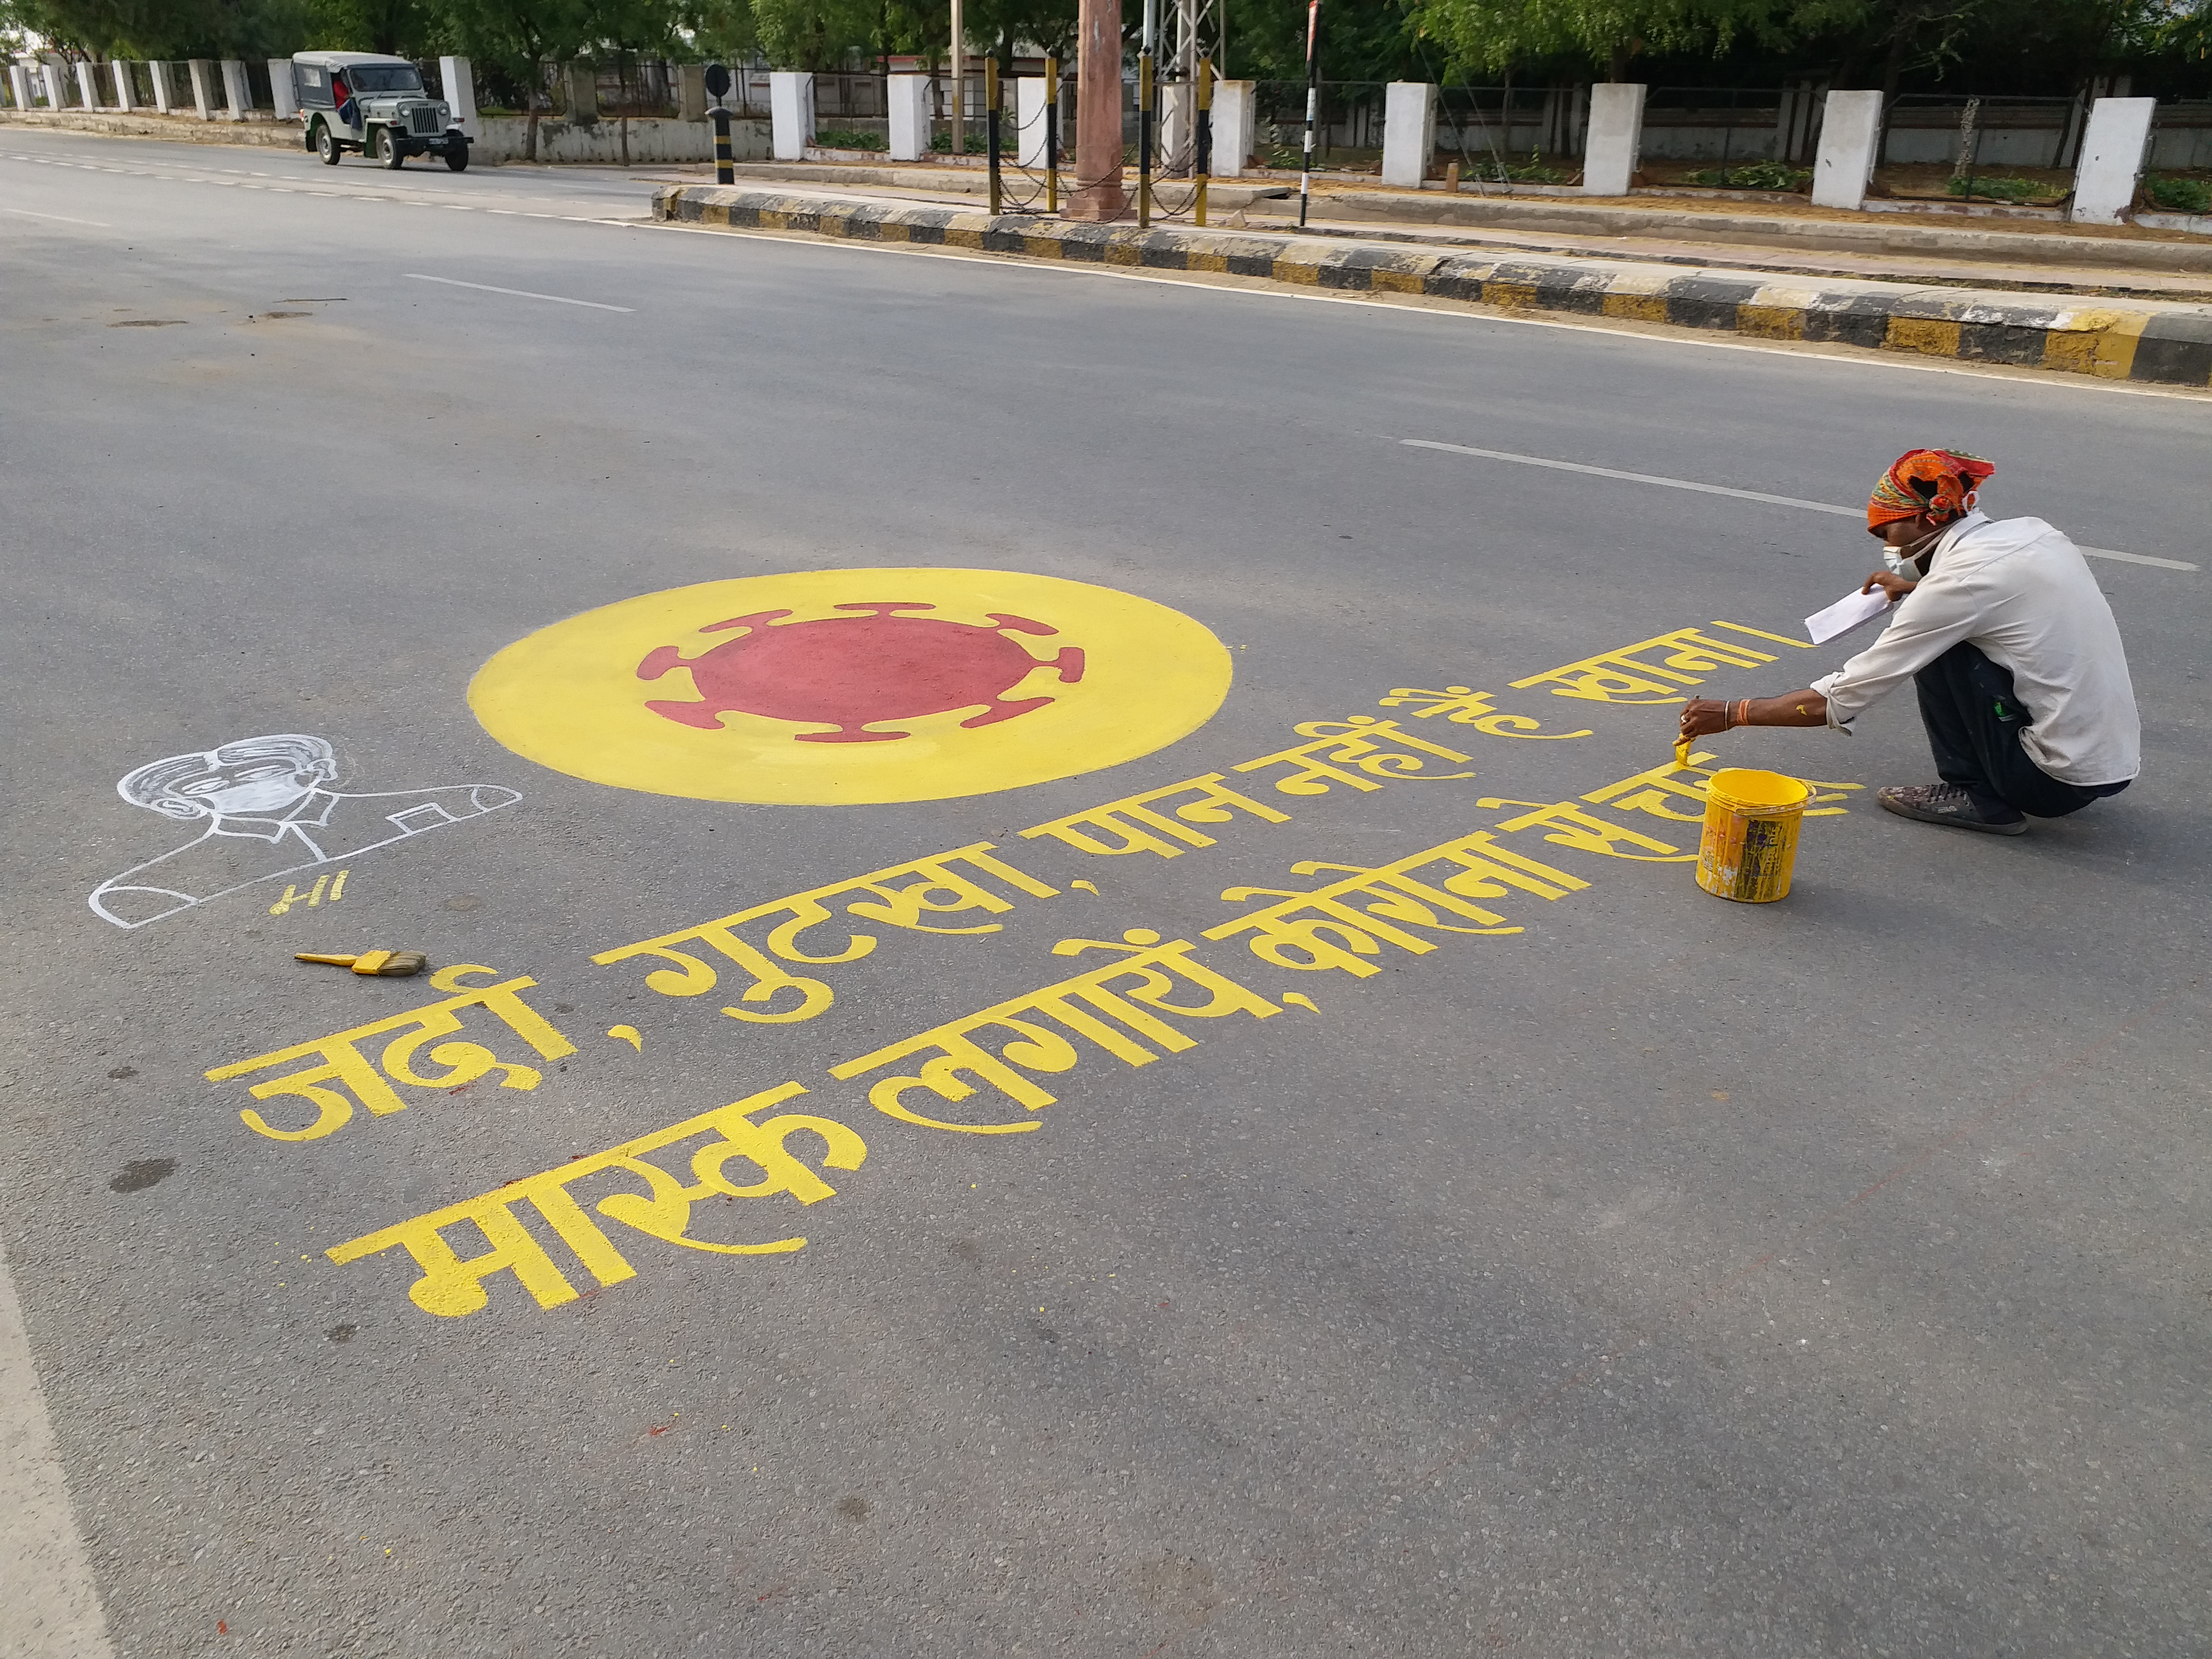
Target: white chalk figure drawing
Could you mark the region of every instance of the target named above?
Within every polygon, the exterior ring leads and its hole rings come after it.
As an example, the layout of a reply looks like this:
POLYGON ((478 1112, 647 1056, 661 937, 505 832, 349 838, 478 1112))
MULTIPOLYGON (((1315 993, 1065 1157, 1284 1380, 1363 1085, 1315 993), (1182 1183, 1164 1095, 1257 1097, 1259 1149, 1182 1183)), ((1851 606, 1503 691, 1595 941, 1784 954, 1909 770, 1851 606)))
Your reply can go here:
POLYGON ((206 751, 169 757, 136 769, 118 782, 123 799, 183 823, 204 822, 197 839, 102 883, 88 899, 92 911, 120 927, 137 927, 256 884, 341 860, 514 804, 520 793, 497 785, 462 785, 377 793, 343 793, 331 790, 339 769, 332 744, 311 734, 276 734, 235 740, 206 751))

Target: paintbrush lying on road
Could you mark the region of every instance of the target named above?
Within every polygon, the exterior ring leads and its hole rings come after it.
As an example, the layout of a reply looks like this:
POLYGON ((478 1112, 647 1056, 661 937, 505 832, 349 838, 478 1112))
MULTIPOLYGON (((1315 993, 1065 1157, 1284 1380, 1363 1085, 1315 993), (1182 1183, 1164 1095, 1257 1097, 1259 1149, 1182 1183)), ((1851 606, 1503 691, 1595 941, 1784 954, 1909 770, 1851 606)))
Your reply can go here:
POLYGON ((381 976, 407 976, 419 973, 428 965, 425 954, 414 951, 374 951, 359 955, 334 955, 295 953, 295 960, 349 967, 355 975, 381 976))

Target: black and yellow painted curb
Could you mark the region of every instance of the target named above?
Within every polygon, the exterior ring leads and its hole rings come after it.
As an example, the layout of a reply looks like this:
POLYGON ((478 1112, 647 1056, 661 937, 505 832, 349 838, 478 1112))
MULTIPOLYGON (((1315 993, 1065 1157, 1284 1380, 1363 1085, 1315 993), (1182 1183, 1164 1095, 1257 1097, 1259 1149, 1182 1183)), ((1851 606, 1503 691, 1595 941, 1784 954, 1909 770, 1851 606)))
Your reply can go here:
POLYGON ((1520 311, 1563 313, 1729 332, 1758 338, 1834 343, 2091 375, 2108 380, 2212 386, 2212 307, 2064 299, 1850 280, 1790 277, 1566 257, 1431 251, 1304 236, 1091 224, 910 204, 728 186, 679 185, 655 192, 656 218, 714 228, 754 228, 1149 270, 1212 272, 1331 290, 1403 294, 1520 311))

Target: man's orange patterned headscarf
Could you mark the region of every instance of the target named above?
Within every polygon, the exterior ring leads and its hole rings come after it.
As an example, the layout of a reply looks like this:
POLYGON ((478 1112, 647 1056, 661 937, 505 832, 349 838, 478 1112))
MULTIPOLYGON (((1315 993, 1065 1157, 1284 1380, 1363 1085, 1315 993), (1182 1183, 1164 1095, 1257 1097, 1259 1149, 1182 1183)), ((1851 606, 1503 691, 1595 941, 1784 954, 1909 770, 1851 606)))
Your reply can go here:
POLYGON ((1926 514, 1945 525, 1962 516, 1975 505, 1977 489, 1996 470, 1991 463, 1962 453, 1922 448, 1905 453, 1887 471, 1872 494, 1868 508, 1869 530, 1877 532, 1888 523, 1926 514))

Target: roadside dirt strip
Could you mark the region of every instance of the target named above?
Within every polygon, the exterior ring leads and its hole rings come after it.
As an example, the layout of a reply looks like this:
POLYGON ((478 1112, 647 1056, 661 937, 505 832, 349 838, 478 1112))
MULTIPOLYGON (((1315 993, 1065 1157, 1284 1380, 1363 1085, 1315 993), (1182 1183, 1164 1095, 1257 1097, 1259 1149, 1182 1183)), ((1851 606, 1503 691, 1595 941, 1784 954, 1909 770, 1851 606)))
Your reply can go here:
POLYGON ((1286 234, 1086 224, 884 201, 732 186, 674 185, 655 192, 655 218, 713 228, 775 231, 1154 270, 1213 272, 1334 290, 1405 294, 1513 310, 1577 313, 1783 340, 1827 343, 2130 380, 2197 386, 2212 386, 2212 307, 2157 302, 2028 299, 2021 295, 1863 281, 1792 277, 1592 258, 1439 251, 1286 234))

